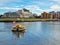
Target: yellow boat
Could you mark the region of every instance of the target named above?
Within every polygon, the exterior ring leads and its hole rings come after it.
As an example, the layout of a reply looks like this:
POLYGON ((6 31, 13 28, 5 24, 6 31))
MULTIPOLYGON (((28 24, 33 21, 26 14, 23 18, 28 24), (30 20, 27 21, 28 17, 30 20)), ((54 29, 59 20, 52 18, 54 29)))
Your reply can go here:
POLYGON ((17 25, 12 27, 12 31, 17 32, 17 31, 20 32, 25 30, 25 28, 20 24, 15 24, 17 25))

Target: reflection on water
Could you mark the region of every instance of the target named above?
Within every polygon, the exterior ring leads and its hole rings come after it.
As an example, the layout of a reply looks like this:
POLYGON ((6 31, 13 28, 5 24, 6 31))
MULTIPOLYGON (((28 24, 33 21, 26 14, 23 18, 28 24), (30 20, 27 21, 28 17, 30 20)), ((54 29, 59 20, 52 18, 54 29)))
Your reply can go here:
POLYGON ((21 24, 26 28, 25 32, 12 32, 11 29, 12 31, 11 27, 15 25, 16 24, 14 24, 11 22, 0 22, 0 45, 60 45, 60 22, 16 22, 21 24))
POLYGON ((21 32, 11 32, 18 38, 20 38, 24 35, 25 31, 21 32))

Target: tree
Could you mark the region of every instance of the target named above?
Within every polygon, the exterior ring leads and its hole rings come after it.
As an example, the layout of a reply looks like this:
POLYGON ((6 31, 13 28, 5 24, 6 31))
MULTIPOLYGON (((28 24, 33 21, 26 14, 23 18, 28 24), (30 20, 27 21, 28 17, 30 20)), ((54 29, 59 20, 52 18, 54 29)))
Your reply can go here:
POLYGON ((1 18, 3 15, 0 15, 1 18))

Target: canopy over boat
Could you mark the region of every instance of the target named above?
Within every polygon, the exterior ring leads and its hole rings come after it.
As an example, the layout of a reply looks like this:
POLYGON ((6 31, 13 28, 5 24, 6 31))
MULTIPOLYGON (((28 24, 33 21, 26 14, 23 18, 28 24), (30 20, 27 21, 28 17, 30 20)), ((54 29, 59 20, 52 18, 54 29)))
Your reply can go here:
POLYGON ((16 25, 12 27, 12 31, 24 31, 26 29, 20 24, 16 24, 16 25))

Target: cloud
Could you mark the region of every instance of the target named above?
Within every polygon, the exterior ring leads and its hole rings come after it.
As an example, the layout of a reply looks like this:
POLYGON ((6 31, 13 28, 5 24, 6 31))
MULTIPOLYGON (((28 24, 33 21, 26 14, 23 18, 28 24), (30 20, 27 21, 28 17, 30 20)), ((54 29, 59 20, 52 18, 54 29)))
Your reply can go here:
POLYGON ((50 8, 54 10, 60 10, 60 6, 58 5, 52 5, 50 8))
POLYGON ((31 4, 40 5, 45 5, 45 3, 43 2, 37 1, 33 1, 35 2, 31 2, 31 4))
POLYGON ((24 7, 29 10, 33 13, 40 14, 40 12, 43 10, 39 8, 41 7, 34 5, 31 5, 24 7))
POLYGON ((0 10, 20 10, 22 8, 18 8, 6 7, 0 7, 0 10))
POLYGON ((33 13, 35 13, 39 15, 43 12, 49 12, 53 10, 51 9, 41 9, 39 6, 35 5, 31 5, 24 7, 29 10, 33 13))
POLYGON ((54 0, 52 1, 60 2, 60 0, 54 0))
POLYGON ((49 0, 47 1, 43 0, 45 1, 35 0, 30 0, 32 1, 26 0, 0 0, 0 10, 5 10, 9 11, 9 10, 13 11, 14 10, 18 10, 24 8, 26 8, 30 10, 30 12, 31 12, 35 13, 40 14, 44 11, 47 12, 51 11, 60 10, 60 5, 59 7, 60 1, 60 0, 49 0), (59 1, 59 5, 58 3, 59 1), (28 1, 28 2, 27 3, 27 1, 28 1), (21 3, 20 4, 20 2, 21 2, 21 3), (56 4, 56 2, 57 2, 57 3, 56 4))

